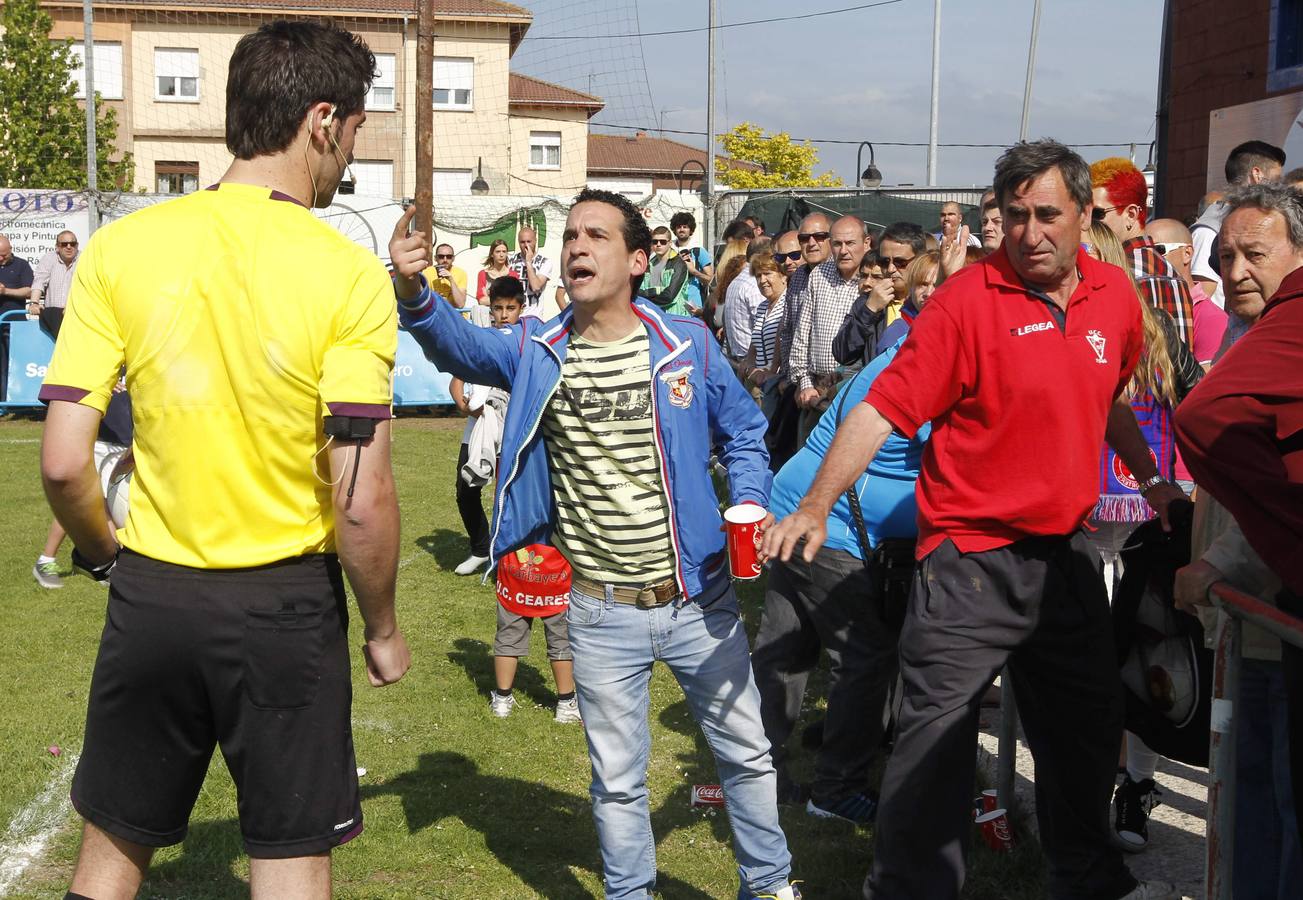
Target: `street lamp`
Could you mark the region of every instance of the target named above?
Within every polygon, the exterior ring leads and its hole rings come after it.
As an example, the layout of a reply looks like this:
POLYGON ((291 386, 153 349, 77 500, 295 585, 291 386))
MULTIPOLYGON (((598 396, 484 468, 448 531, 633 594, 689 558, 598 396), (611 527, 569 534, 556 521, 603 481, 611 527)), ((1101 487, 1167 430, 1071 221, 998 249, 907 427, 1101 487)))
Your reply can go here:
POLYGON ((1142 171, 1148 173, 1152 173, 1156 171, 1153 160, 1154 153, 1156 142, 1153 142, 1149 145, 1148 160, 1146 165, 1142 171))
POLYGON ((677 179, 677 186, 680 193, 684 191, 684 180, 685 172, 689 165, 694 165, 700 167, 701 173, 700 177, 704 179, 707 170, 705 164, 700 160, 689 158, 683 164, 678 172, 677 179))
POLYGON ((865 188, 878 188, 882 182, 882 174, 874 162, 874 149, 870 142, 865 141, 860 144, 857 150, 856 170, 860 172, 859 177, 860 185, 865 188), (860 170, 863 147, 868 147, 870 151, 870 161, 866 169, 860 170))
POLYGON ((481 196, 490 193, 490 187, 487 181, 483 178, 482 171, 482 156, 477 159, 477 176, 472 182, 470 186, 470 190, 473 195, 481 196))

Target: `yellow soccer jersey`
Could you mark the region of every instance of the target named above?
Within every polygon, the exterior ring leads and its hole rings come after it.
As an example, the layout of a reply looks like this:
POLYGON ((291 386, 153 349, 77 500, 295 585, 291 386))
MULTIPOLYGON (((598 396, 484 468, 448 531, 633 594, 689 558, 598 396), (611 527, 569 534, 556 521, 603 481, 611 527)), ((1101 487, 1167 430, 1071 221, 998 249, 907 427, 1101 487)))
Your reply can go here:
POLYGON ((321 419, 328 414, 389 418, 392 398, 391 375, 397 342, 396 311, 392 285, 382 264, 290 197, 252 185, 223 184, 134 213, 97 231, 81 256, 61 332, 41 395, 43 400, 71 400, 103 411, 122 365, 133 406, 135 471, 123 544, 136 552, 171 563, 202 568, 248 567, 334 548, 333 511, 321 419))

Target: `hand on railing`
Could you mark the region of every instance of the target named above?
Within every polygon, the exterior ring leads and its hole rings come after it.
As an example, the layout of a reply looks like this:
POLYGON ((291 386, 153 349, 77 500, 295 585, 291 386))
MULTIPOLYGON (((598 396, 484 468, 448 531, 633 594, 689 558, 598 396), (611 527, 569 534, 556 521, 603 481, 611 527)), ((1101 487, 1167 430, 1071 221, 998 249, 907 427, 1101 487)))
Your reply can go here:
POLYGON ((1223 573, 1210 564, 1200 559, 1176 571, 1174 586, 1174 601, 1177 608, 1192 615, 1196 615, 1198 608, 1211 606, 1210 590, 1215 583, 1224 581, 1225 577, 1223 573))

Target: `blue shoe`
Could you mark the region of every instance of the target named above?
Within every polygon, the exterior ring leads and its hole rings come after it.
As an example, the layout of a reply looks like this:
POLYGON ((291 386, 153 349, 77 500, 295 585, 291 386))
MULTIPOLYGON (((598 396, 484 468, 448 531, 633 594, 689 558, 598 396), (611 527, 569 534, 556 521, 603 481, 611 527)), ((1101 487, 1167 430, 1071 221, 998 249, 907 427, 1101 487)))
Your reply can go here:
POLYGON ((876 818, 877 799, 861 793, 855 793, 830 804, 823 802, 818 804, 812 799, 807 802, 806 810, 809 815, 817 818, 845 820, 859 826, 872 824, 876 818))

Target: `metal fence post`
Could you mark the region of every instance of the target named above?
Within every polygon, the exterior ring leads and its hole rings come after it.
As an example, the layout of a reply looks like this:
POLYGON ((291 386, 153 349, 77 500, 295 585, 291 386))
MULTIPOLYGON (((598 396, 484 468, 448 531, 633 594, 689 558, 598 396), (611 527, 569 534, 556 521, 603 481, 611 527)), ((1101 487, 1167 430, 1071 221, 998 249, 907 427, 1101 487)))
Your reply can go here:
POLYGON ((1238 692, 1242 626, 1239 618, 1225 610, 1219 618, 1219 629, 1213 674, 1207 812, 1205 900, 1232 900, 1232 867, 1234 847, 1236 719, 1234 705, 1238 692))
POLYGON ((1009 669, 1006 665, 1001 674, 1001 722, 998 737, 997 762, 997 804, 1007 810, 1012 810, 1015 796, 1015 781, 1017 757, 1016 739, 1018 723, 1018 712, 1009 669))

